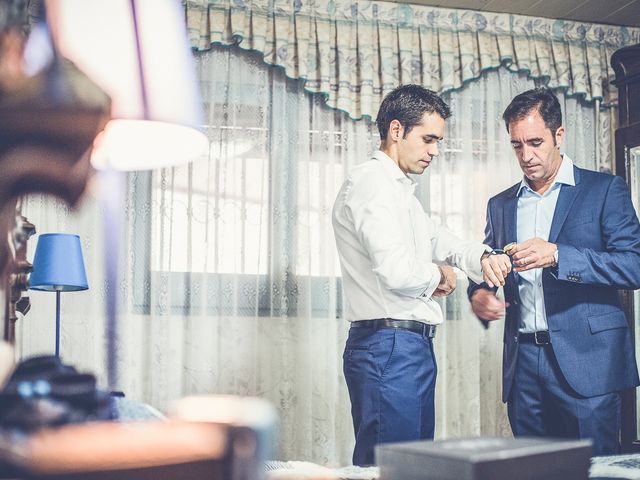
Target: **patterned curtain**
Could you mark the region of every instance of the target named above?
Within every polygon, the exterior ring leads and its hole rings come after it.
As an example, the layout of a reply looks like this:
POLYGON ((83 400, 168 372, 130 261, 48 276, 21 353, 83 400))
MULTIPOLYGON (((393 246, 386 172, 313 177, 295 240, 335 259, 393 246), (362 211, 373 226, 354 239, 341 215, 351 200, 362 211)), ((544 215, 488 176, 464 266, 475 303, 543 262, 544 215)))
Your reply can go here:
POLYGON ((608 83, 613 74, 609 62, 612 53, 620 47, 640 42, 640 29, 513 15, 362 0, 293 0, 185 0, 186 19, 192 46, 199 50, 209 49, 212 44, 237 44, 243 49, 259 51, 267 64, 281 66, 288 77, 304 80, 304 90, 324 95, 329 106, 347 112, 354 120, 364 116, 375 118, 378 106, 385 94, 400 84, 417 83, 440 92, 457 89, 480 77, 481 73, 503 66, 513 72, 521 72, 555 89, 607 106, 616 102, 616 88, 608 83))

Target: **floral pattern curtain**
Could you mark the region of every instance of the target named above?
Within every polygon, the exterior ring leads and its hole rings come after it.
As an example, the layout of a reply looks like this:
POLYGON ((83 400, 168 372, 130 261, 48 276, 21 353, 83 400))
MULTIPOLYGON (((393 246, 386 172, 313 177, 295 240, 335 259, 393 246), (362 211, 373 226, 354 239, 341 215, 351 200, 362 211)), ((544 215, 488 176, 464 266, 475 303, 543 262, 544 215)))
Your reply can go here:
POLYGON ((514 72, 523 72, 555 89, 606 106, 616 102, 616 88, 608 82, 613 73, 608 62, 612 53, 622 46, 640 42, 640 29, 506 14, 429 7, 388 2, 316 0, 185 0, 185 13, 191 44, 197 50, 207 50, 213 44, 237 44, 243 49, 260 51, 266 63, 284 68, 287 77, 303 79, 306 91, 323 94, 329 106, 347 112, 351 118, 375 117, 378 106, 385 94, 400 84, 417 83, 440 92, 461 88, 466 83, 479 78, 482 72, 503 66, 514 72))

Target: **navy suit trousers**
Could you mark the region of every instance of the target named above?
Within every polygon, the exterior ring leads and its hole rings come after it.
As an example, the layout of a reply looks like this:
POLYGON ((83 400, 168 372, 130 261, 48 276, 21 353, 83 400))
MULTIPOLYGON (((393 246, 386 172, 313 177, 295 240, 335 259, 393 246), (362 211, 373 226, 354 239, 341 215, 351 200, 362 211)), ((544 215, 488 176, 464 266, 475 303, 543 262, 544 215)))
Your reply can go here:
POLYGON ((432 339, 409 331, 391 328, 377 330, 359 327, 350 329, 343 357, 344 372, 352 406, 352 415, 356 441, 352 464, 362 466, 374 464, 374 448, 376 444, 427 439, 434 439, 434 393, 437 368, 432 346, 432 339))
POLYGON ((514 380, 508 404, 509 421, 515 437, 551 437, 569 439, 593 439, 593 456, 618 454, 620 450, 619 437, 621 419, 621 400, 618 392, 591 397, 580 396, 568 385, 559 367, 554 355, 552 345, 540 346, 533 344, 519 344, 518 355, 514 380))

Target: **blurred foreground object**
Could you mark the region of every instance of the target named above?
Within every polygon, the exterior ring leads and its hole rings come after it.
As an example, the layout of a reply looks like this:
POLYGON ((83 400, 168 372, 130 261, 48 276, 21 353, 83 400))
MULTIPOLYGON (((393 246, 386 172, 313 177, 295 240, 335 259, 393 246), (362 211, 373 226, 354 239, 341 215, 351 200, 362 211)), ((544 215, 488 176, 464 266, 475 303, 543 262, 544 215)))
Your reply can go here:
POLYGON ((92 160, 95 167, 126 171, 165 167, 188 162, 208 152, 208 140, 201 131, 203 120, 201 100, 197 87, 194 61, 188 41, 183 11, 178 0, 55 0, 46 2, 48 20, 56 49, 98 84, 112 98, 111 119, 95 142, 92 160))
POLYGON ((110 389, 119 390, 118 364, 116 354, 119 345, 118 310, 119 273, 118 266, 123 220, 124 176, 121 172, 148 169, 156 169, 188 162, 208 154, 208 140, 201 130, 203 124, 202 101, 197 87, 194 61, 188 41, 184 16, 179 0, 54 0, 46 2, 48 20, 55 48, 97 83, 112 99, 111 119, 95 140, 91 156, 92 165, 101 171, 99 179, 104 228, 105 269, 106 297, 106 329, 105 333, 108 383, 110 389))
POLYGON ((170 420, 121 423, 108 423, 100 422, 66 426, 56 429, 43 429, 28 437, 0 436, 0 472, 29 479, 76 479, 161 480, 165 479, 194 480, 260 480, 265 477, 264 455, 274 448, 275 411, 267 402, 257 399, 207 396, 190 398, 178 402, 170 420))
POLYGON ((108 120, 109 100, 105 93, 71 63, 57 55, 50 41, 46 24, 42 15, 29 34, 28 1, 7 0, 0 3, 0 172, 0 296, 6 306, 1 337, 13 343, 16 311, 26 313, 29 307, 28 300, 23 302, 19 295, 26 287, 26 276, 31 267, 26 260, 26 240, 35 232, 35 228, 16 212, 16 199, 25 194, 39 192, 55 195, 72 206, 76 204, 84 190, 91 171, 89 155, 95 137, 108 120))
POLYGON ((102 420, 111 420, 116 418, 115 406, 109 393, 98 388, 96 377, 88 372, 78 371, 74 366, 62 363, 58 357, 51 355, 31 357, 20 362, 0 391, 0 431, 7 435, 26 434, 35 432, 46 427, 57 427, 68 424, 102 420))
POLYGON ((539 480, 586 480, 588 476, 592 446, 592 442, 588 440, 561 441, 548 438, 469 438, 438 441, 403 442, 376 446, 376 463, 380 468, 380 480, 539 480))
POLYGON ((264 478, 265 470, 265 462, 275 454, 277 413, 269 402, 258 398, 215 395, 203 395, 183 398, 173 404, 169 411, 169 417, 174 419, 223 426, 227 427, 227 432, 231 454, 231 468, 233 475, 229 476, 227 480, 260 480, 264 478))
POLYGON ((229 471, 228 442, 225 428, 213 425, 175 421, 154 421, 150 422, 115 423, 90 423, 66 426, 56 429, 45 429, 18 442, 12 439, 0 448, 0 455, 11 462, 1 466, 2 470, 10 476, 33 479, 80 479, 147 480, 176 479, 183 480, 216 479, 225 480, 233 478, 225 474, 229 471))

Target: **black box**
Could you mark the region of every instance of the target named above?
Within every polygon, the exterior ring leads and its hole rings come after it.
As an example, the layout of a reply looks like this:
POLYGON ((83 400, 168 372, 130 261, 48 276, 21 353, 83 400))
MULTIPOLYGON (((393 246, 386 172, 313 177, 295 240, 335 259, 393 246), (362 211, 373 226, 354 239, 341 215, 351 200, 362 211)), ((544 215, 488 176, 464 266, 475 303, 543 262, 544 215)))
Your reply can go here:
POLYGON ((380 480, 555 480, 587 480, 589 471, 592 442, 588 440, 575 440, 565 441, 542 438, 467 438, 438 441, 424 441, 384 444, 376 446, 376 462, 380 469, 380 480))

